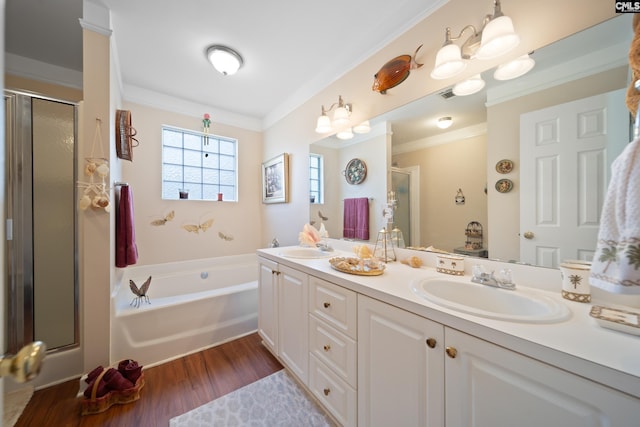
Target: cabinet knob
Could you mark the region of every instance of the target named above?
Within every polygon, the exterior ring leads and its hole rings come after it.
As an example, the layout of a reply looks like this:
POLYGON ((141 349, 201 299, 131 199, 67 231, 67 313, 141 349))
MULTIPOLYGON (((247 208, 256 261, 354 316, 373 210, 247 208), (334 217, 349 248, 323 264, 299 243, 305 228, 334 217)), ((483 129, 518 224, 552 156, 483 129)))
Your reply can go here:
POLYGON ((436 339, 432 338, 428 338, 426 341, 427 346, 430 348, 435 348, 435 347, 437 343, 436 339))
POLYGON ((457 351, 455 347, 446 347, 446 349, 445 350, 447 355, 451 358, 455 358, 457 355, 457 351))
POLYGON ((324 388, 323 391, 324 395, 327 396, 330 394, 330 389, 328 388, 324 388))
POLYGON ((329 308, 331 304, 329 303, 331 302, 324 302, 323 304, 324 308, 329 308))
POLYGON ((323 348, 325 352, 328 352, 331 348, 329 344, 325 345, 324 346, 323 348))

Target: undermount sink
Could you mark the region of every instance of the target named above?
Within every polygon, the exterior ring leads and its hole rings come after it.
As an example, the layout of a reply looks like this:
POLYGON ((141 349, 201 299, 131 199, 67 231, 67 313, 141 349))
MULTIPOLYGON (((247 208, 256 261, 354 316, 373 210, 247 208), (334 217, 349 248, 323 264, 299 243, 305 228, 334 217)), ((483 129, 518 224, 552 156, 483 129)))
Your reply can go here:
POLYGON ((334 256, 333 252, 322 251, 318 248, 304 247, 295 247, 293 248, 287 248, 280 251, 279 255, 286 257, 293 258, 303 258, 307 259, 322 258, 326 258, 334 256))
POLYGON ((478 316, 501 320, 528 323, 550 323, 559 322, 570 317, 571 312, 563 303, 550 297, 528 289, 516 288, 516 290, 507 290, 460 280, 451 280, 436 278, 417 280, 411 283, 411 289, 419 296, 431 302, 447 308, 478 316))

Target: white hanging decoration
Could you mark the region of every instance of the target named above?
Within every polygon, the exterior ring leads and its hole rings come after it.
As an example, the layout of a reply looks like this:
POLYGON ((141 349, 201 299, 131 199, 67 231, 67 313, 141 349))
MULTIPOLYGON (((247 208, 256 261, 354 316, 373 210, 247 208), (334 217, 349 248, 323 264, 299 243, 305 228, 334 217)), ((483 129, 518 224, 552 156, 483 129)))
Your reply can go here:
POLYGON ((107 185, 107 177, 110 171, 108 161, 104 156, 101 134, 101 120, 96 117, 96 128, 92 147, 90 157, 85 158, 86 162, 84 170, 84 174, 89 177, 89 182, 78 182, 78 188, 85 188, 78 202, 79 209, 84 211, 91 207, 94 209, 103 209, 107 212, 110 212, 111 206, 109 193, 110 189, 107 185), (99 157, 95 157, 96 145, 98 145, 99 153, 99 157), (97 175, 100 179, 100 182, 95 182, 93 178, 97 175))

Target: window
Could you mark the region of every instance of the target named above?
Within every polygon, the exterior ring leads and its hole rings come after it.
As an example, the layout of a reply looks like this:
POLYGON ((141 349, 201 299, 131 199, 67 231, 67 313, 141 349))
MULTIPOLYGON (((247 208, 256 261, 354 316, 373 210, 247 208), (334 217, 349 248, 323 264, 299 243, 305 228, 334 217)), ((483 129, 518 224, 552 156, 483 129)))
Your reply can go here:
POLYGON ((323 156, 316 154, 309 154, 309 166, 310 188, 310 203, 314 203, 319 204, 323 203, 323 156))
POLYGON ((187 198, 191 200, 218 200, 221 193, 224 201, 237 201, 237 140, 230 138, 198 132, 163 126, 162 131, 163 154, 162 169, 162 199, 171 199, 187 198))

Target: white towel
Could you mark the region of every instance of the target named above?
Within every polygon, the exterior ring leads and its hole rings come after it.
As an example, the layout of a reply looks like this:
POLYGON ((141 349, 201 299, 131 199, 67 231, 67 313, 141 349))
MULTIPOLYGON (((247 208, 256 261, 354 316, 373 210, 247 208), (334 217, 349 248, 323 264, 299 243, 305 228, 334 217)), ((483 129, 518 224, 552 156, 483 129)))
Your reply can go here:
POLYGON ((628 294, 640 294, 640 139, 636 139, 628 145, 612 165, 612 177, 604 203, 596 251, 591 268, 590 277, 590 284, 613 293, 628 294))

